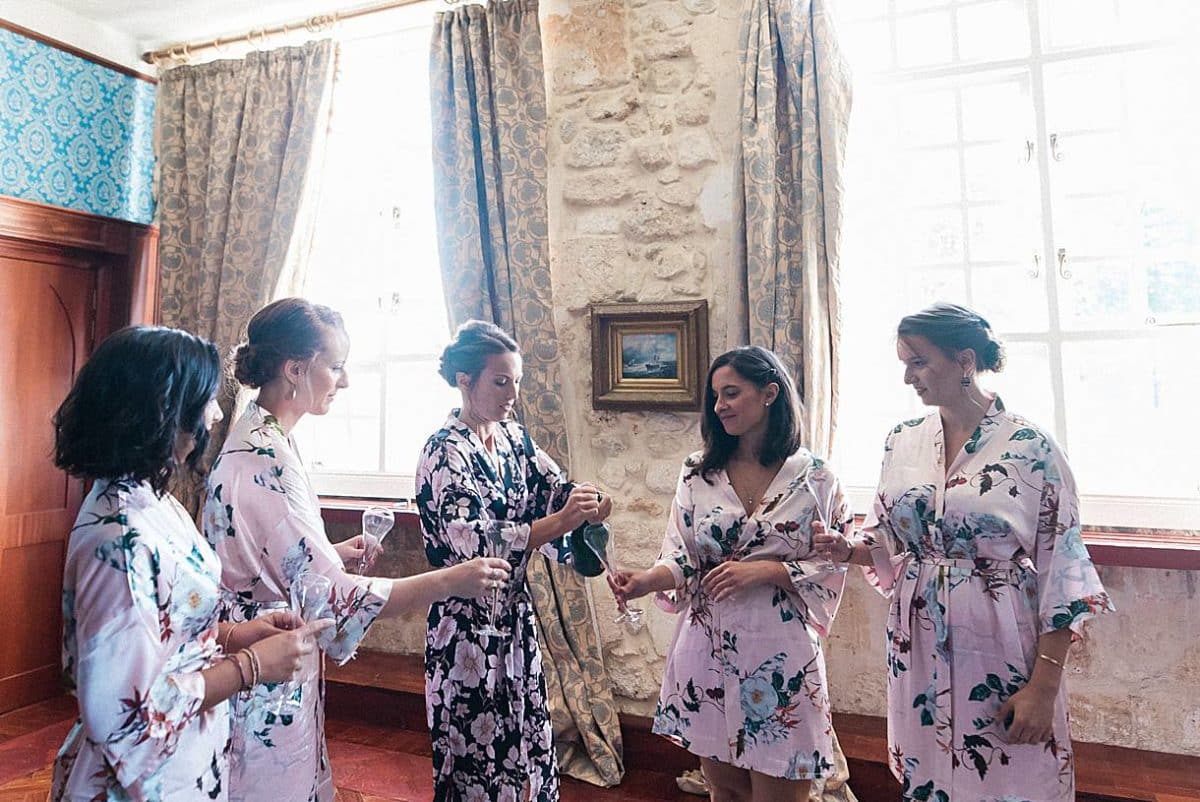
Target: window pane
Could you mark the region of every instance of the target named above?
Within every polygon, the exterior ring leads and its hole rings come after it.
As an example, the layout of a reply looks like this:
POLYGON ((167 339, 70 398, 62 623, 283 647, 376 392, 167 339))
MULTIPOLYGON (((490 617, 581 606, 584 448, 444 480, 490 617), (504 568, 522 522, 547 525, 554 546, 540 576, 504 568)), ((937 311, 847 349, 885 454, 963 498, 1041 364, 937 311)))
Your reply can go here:
MULTIPOLYGON (((1054 386, 1051 380, 1049 348, 1047 344, 1034 342, 1007 342, 1006 347, 1006 364, 1000 373, 984 376, 979 380, 983 386, 994 390, 1001 395, 1007 409, 1028 419, 1053 436, 1057 438, 1054 402, 1054 386)), ((1000 332, 1004 331, 993 318, 989 320, 1000 332)))
POLYGON ((961 6, 957 11, 959 58, 964 61, 977 61, 1019 58, 1028 56, 1030 49, 1027 13, 1024 0, 999 0, 961 6))
POLYGON ((954 42, 951 25, 951 14, 946 10, 901 17, 896 20, 896 41, 898 66, 902 69, 907 69, 942 64, 952 61, 954 57, 954 42))
POLYGON ((388 367, 388 408, 385 471, 390 473, 411 474, 415 469, 420 452, 429 436, 442 426, 452 408, 461 406, 461 394, 447 384, 437 372, 438 359, 431 359, 391 363, 388 367))
POLYGON ((1200 371, 1196 370, 1195 356, 1200 347, 1200 328, 1183 328, 1156 332, 1149 338, 1065 343, 1063 350, 1066 413, 1070 442, 1069 452, 1081 489, 1088 494, 1134 495, 1195 498, 1200 488, 1200 463, 1190 457, 1200 448, 1200 429, 1195 424, 1195 399, 1200 391, 1200 371))

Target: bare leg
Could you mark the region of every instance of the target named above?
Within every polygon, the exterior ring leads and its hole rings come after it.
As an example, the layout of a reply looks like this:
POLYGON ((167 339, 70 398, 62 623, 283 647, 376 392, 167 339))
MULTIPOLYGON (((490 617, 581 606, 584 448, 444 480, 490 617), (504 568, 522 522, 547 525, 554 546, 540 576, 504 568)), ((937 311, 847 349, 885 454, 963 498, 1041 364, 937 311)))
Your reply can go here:
POLYGON ((701 757, 702 771, 708 783, 712 802, 752 802, 751 772, 725 763, 701 757))
POLYGON ((750 798, 751 802, 808 802, 811 784, 811 780, 789 780, 766 775, 753 771, 749 771, 752 793, 750 798))

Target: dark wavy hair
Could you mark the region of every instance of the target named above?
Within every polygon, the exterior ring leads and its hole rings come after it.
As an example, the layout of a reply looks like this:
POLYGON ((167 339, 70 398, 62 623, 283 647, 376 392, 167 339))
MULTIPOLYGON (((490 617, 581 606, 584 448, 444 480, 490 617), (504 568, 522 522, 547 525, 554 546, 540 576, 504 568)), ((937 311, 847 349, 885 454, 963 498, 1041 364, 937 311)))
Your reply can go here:
POLYGON ((707 480, 709 473, 724 468, 737 447, 739 437, 727 434, 715 411, 716 395, 712 386, 713 375, 719 368, 728 365, 742 378, 763 390, 772 382, 779 386, 778 398, 769 407, 767 428, 763 440, 759 461, 765 466, 773 464, 793 455, 800 448, 800 429, 798 395, 792 378, 778 357, 771 351, 758 346, 743 346, 727 351, 712 362, 705 382, 705 397, 701 429, 704 447, 699 473, 707 480))
POLYGON ((457 328, 450 344, 445 347, 440 357, 438 373, 452 387, 457 387, 456 375, 460 372, 466 373, 473 382, 479 377, 490 355, 520 352, 515 340, 501 328, 492 323, 480 320, 469 320, 457 328))
POLYGON ((285 363, 291 360, 306 361, 317 355, 325 345, 325 335, 331 330, 345 334, 344 320, 340 314, 329 307, 311 302, 302 298, 291 297, 278 300, 260 309, 249 321, 245 341, 236 347, 233 354, 233 373, 238 382, 250 388, 259 388, 279 376, 285 363))
POLYGON ((53 417, 55 436, 54 463, 72 475, 90 479, 128 478, 147 482, 161 496, 179 468, 175 455, 177 434, 191 434, 196 444, 183 462, 194 476, 203 473, 202 461, 209 437, 204 422, 204 409, 214 397, 222 379, 221 359, 213 343, 181 330, 162 327, 137 326, 121 329, 103 341, 81 369, 71 389, 53 417))
POLYGON ((1005 362, 1005 350, 1002 341, 995 335, 989 322, 973 310, 954 304, 938 302, 917 313, 902 318, 897 329, 898 336, 922 336, 952 359, 960 352, 969 348, 975 352, 975 369, 997 372, 1003 369, 1005 362))

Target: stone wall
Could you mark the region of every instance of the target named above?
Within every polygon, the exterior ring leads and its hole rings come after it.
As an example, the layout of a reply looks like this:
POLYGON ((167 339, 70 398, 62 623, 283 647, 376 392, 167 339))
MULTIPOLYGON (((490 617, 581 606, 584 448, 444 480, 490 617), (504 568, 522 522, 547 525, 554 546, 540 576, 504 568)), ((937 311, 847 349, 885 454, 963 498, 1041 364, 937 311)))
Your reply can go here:
MULTIPOLYGON (((619 500, 612 522, 620 559, 631 566, 648 566, 656 557, 682 459, 700 444, 698 414, 600 412, 591 409, 591 330, 586 306, 595 303, 708 299, 713 354, 725 349, 727 317, 725 274, 713 267, 730 261, 732 205, 730 195, 737 100, 737 2, 703 0, 548 0, 542 6, 548 86, 551 254, 555 317, 562 348, 573 476, 593 480, 619 500)), ((651 608, 646 629, 635 634, 611 622, 616 607, 602 579, 593 581, 593 597, 606 658, 621 669, 611 673, 621 708, 627 712, 652 713, 676 618, 651 608)))

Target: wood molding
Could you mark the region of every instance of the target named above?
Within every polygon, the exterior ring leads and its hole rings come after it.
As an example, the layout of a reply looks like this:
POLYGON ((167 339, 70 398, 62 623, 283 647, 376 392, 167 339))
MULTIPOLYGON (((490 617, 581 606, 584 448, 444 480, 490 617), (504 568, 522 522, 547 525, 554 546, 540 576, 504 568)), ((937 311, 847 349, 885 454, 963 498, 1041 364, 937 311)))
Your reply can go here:
POLYGON ((0 195, 0 237, 25 242, 33 242, 117 255, 128 255, 131 251, 134 233, 142 237, 153 228, 150 226, 46 204, 0 195))
POLYGON ((151 84, 157 84, 157 78, 62 41, 4 19, 0 17, 0 28, 6 29, 21 36, 31 39, 71 54, 106 68, 151 84))

